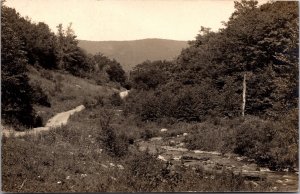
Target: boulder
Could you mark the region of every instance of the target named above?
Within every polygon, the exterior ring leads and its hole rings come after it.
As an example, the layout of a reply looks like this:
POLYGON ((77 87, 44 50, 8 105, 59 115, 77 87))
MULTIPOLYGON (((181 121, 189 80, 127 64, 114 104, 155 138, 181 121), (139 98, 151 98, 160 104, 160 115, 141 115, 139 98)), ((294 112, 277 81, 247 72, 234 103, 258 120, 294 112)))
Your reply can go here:
POLYGON ((167 132, 169 130, 165 128, 163 128, 159 131, 163 132, 167 132))

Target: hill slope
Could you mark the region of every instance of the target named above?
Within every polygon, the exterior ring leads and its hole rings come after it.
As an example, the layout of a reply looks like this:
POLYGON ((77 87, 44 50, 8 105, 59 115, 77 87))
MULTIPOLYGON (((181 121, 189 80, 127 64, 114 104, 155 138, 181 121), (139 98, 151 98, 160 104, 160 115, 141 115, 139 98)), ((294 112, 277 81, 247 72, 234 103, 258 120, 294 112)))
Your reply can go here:
POLYGON ((180 41, 161 39, 141 39, 143 40, 123 41, 92 41, 80 40, 78 45, 89 53, 94 54, 98 52, 102 53, 106 56, 112 59, 116 59, 119 63, 120 62, 125 71, 129 71, 136 65, 146 60, 171 60, 177 57, 180 53, 182 49, 188 46, 187 41, 180 41))

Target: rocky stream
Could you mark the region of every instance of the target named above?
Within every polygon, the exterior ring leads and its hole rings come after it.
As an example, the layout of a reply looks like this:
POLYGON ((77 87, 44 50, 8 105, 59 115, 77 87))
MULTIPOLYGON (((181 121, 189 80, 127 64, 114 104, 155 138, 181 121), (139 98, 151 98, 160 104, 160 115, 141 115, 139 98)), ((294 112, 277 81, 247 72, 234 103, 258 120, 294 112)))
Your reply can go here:
POLYGON ((298 192, 298 171, 293 172, 285 171, 272 171, 268 168, 257 165, 254 160, 234 154, 229 153, 225 155, 215 151, 189 150, 185 147, 184 140, 186 133, 175 137, 155 137, 148 140, 138 140, 136 143, 140 151, 144 151, 148 150, 149 153, 157 155, 158 159, 171 163, 175 166, 181 166, 190 167, 194 170, 200 168, 204 171, 216 175, 225 171, 231 171, 233 174, 240 175, 244 178, 246 184, 252 184, 253 187, 262 186, 267 182, 271 184, 271 191, 298 192))

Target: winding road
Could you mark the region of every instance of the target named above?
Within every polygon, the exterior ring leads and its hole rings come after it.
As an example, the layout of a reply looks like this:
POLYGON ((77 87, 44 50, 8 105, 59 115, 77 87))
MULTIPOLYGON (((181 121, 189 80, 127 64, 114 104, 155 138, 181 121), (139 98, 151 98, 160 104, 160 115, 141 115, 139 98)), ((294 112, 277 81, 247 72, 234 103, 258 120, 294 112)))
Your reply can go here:
POLYGON ((27 135, 31 135, 39 133, 43 131, 47 131, 51 129, 59 127, 67 124, 68 121, 70 116, 77 112, 79 112, 86 108, 82 105, 80 105, 73 109, 68 111, 56 114, 55 116, 48 120, 47 124, 43 127, 33 128, 32 130, 26 131, 22 131, 20 132, 12 130, 4 129, 2 130, 2 134, 7 137, 13 136, 16 137, 21 137, 27 135))

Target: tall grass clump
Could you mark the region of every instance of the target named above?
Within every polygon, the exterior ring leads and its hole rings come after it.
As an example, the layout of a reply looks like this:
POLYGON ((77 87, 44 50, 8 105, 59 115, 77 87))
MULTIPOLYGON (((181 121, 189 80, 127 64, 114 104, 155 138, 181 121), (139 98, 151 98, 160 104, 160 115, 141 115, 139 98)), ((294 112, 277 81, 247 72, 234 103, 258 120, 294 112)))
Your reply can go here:
POLYGON ((120 157, 124 156, 128 153, 129 141, 128 137, 124 134, 122 133, 120 134, 116 133, 116 131, 111 125, 113 114, 107 110, 103 109, 101 112, 100 124, 101 130, 97 138, 98 142, 102 145, 107 154, 114 157, 120 157))

